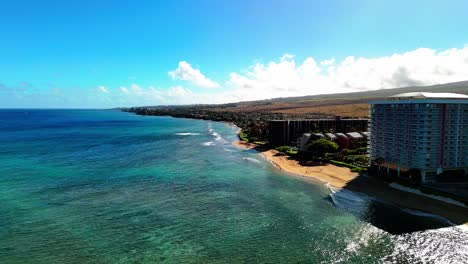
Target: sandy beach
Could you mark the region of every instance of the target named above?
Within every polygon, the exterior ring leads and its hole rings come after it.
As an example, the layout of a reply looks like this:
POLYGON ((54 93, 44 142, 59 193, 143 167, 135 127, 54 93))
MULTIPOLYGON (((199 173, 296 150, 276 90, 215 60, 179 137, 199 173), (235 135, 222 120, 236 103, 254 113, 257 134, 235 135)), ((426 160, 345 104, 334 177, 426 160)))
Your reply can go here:
MULTIPOLYGON (((268 149, 258 152, 279 169, 285 172, 294 174, 298 176, 315 179, 322 182, 327 183, 336 188, 343 188, 350 182, 357 178, 360 174, 352 172, 347 168, 329 164, 323 165, 315 164, 312 162, 303 165, 302 166, 298 160, 291 159, 287 156, 273 149, 268 149)), ((242 141, 235 141, 233 145, 246 149, 253 149, 258 147, 257 145, 242 141)))
POLYGON ((251 143, 240 141, 235 141, 232 145, 245 149, 257 149, 261 155, 282 171, 292 175, 308 179, 314 179, 329 184, 338 190, 343 189, 364 193, 383 202, 395 205, 402 208, 406 208, 424 212, 445 217, 455 224, 463 224, 468 225, 468 208, 445 202, 420 195, 404 191, 389 187, 387 183, 370 177, 361 176, 357 173, 351 172, 349 168, 341 167, 329 164, 325 165, 315 164, 312 162, 306 162, 293 159, 273 149, 263 148, 251 143))
POLYGON ((269 150, 261 153, 266 159, 270 161, 279 168, 279 169, 289 173, 293 173, 305 177, 309 177, 323 182, 328 183, 334 187, 339 188, 343 188, 350 182, 360 175, 357 173, 351 172, 348 168, 335 166, 330 164, 324 165, 319 165, 311 164, 310 166, 306 165, 302 165, 296 160, 289 159, 289 157, 281 155, 278 151, 274 150, 269 150))

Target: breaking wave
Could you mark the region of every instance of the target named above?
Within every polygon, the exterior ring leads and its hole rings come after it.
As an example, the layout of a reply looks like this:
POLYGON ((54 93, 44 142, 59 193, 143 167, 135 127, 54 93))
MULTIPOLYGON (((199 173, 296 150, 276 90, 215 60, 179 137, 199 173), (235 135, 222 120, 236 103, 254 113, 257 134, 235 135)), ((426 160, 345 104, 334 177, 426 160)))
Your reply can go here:
POLYGON ((176 135, 183 136, 189 136, 200 135, 200 133, 185 132, 181 132, 179 133, 175 133, 176 135))
POLYGON ((362 217, 366 215, 368 209, 369 203, 372 203, 372 198, 366 195, 361 193, 357 193, 349 190, 343 189, 338 189, 333 187, 328 183, 324 185, 330 190, 330 195, 329 193, 330 198, 335 206, 346 211, 348 211, 362 217))
POLYGON ((208 133, 213 136, 215 141, 223 144, 227 144, 227 142, 224 138, 223 139, 219 133, 217 133, 212 127, 210 122, 208 125, 208 133))
POLYGON ((263 164, 262 163, 261 161, 250 157, 244 157, 243 160, 259 165, 263 164))

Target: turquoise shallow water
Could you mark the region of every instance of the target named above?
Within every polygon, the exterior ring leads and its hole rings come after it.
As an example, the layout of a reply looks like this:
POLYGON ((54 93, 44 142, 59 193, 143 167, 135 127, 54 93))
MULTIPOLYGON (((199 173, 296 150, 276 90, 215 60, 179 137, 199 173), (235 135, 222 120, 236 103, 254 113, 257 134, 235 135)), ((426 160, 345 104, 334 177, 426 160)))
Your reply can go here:
MULTIPOLYGON (((255 153, 234 148, 230 143, 236 139, 235 128, 222 123, 164 117, 146 117, 110 110, 0 110, 0 263, 271 263, 374 263, 380 261, 417 260, 424 259, 417 247, 422 236, 428 244, 435 236, 423 232, 394 236, 367 223, 362 216, 369 213, 369 202, 365 197, 342 193, 330 200, 330 190, 320 184, 312 184, 279 173, 255 153)), ((446 250, 468 250, 462 239, 446 250)), ((454 259, 463 260, 466 255, 457 254, 454 259)), ((448 253, 437 247, 435 251, 442 255, 448 253)))

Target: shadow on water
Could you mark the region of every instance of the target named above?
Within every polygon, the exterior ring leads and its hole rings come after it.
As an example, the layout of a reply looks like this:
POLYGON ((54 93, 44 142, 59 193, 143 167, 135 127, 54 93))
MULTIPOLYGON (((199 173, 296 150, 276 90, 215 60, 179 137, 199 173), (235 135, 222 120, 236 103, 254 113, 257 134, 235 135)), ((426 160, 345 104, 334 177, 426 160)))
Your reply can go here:
MULTIPOLYGON (((453 224, 445 218, 417 211, 407 209, 403 209, 392 205, 381 202, 370 197, 362 197, 362 200, 351 199, 347 198, 350 194, 341 191, 333 194, 327 199, 340 209, 354 214, 362 220, 371 224, 376 227, 394 235, 409 233, 431 229, 443 228, 444 227, 453 226, 453 224)), ((351 195, 355 196, 360 194, 355 193, 351 195)))
MULTIPOLYGON (((361 175, 349 182, 343 189, 335 189, 331 188, 332 193, 326 199, 333 203, 336 207, 349 212, 355 215, 361 219, 373 225, 394 235, 409 233, 446 227, 450 227, 461 224, 468 223, 468 208, 449 203, 412 193, 399 190, 389 187, 387 182, 377 178, 361 175)), ((303 166, 311 166, 324 165, 319 163, 289 157, 287 158, 296 160, 303 166)), ((264 152, 270 148, 259 146, 250 151, 264 152)))
POLYGON ((388 183, 376 178, 361 175, 348 183, 343 189, 337 190, 330 195, 330 200, 335 201, 335 205, 348 211, 356 211, 360 218, 383 230, 395 235, 420 231, 450 227, 461 224, 468 223, 468 208, 416 194, 395 189, 388 186, 388 183), (358 201, 349 198, 350 196, 359 197, 358 201), (359 210, 354 209, 358 206, 359 210))

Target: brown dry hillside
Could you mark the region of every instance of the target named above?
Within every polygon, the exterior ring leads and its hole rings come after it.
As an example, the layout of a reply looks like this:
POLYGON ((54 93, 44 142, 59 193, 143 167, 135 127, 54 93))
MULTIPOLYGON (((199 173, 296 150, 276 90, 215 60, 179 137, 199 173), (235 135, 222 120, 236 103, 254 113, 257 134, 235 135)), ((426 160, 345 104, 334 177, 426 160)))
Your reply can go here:
POLYGON ((310 96, 301 97, 281 98, 266 100, 234 103, 207 107, 212 111, 219 111, 253 113, 275 113, 291 115, 300 115, 312 113, 323 114, 332 116, 336 115, 344 117, 368 117, 370 108, 369 101, 383 99, 389 96, 401 93, 414 92, 451 92, 464 94, 468 94, 468 81, 438 85, 400 88, 341 94, 333 94, 310 96))
POLYGON ((319 100, 300 102, 275 102, 265 105, 245 105, 232 107, 216 108, 211 110, 217 111, 240 112, 252 112, 275 113, 279 113, 291 115, 301 115, 307 113, 319 113, 329 115, 336 115, 352 117, 368 117, 370 108, 368 102, 368 100, 356 99, 329 99, 325 100, 319 100))
POLYGON ((334 115, 346 117, 368 117, 370 108, 369 104, 358 104, 360 103, 355 104, 349 103, 351 104, 333 105, 311 106, 299 108, 295 108, 280 110, 276 110, 272 112, 276 113, 280 113, 289 114, 296 115, 294 114, 314 113, 318 113, 330 115, 334 115))

